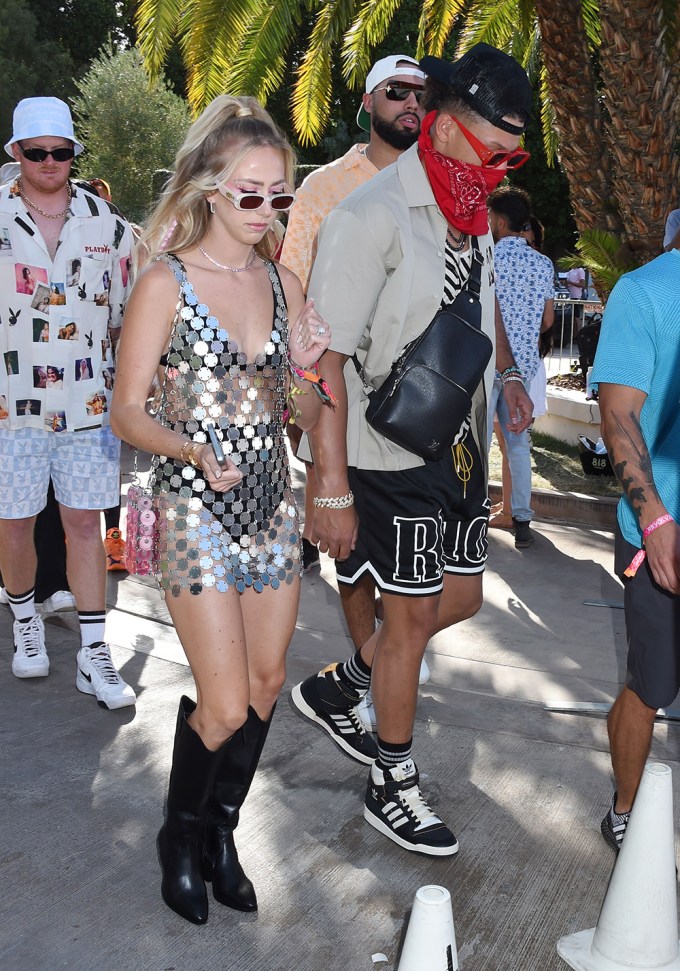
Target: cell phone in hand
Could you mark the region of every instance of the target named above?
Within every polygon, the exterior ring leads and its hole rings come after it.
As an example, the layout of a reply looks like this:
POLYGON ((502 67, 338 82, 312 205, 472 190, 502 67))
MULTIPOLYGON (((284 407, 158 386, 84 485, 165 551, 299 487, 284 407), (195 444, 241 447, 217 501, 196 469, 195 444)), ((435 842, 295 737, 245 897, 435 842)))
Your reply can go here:
POLYGON ((209 439, 217 461, 220 466, 226 465, 227 460, 220 441, 217 436, 215 428, 211 423, 207 428, 209 439))

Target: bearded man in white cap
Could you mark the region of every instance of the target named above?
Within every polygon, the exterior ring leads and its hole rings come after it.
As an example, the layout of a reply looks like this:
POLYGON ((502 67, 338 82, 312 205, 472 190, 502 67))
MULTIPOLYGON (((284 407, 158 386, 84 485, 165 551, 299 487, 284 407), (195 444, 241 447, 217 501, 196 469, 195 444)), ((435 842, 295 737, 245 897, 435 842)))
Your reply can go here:
POLYGON ((113 368, 113 350, 118 337, 129 282, 126 270, 133 239, 129 225, 104 201, 80 188, 69 179, 73 158, 84 150, 75 137, 69 106, 53 97, 22 99, 14 111, 12 137, 4 149, 20 166, 20 177, 0 189, 0 237, 9 242, 0 252, 0 349, 6 365, 0 371, 0 392, 7 401, 7 417, 0 420, 0 567, 14 621, 13 673, 20 678, 44 677, 50 672, 42 620, 36 612, 34 594, 36 562, 33 534, 35 518, 45 505, 50 477, 53 482, 67 540, 67 572, 78 610, 82 644, 77 656, 76 687, 111 710, 135 704, 135 694, 115 669, 105 637, 105 598, 106 564, 100 524, 100 511, 118 503, 120 444, 109 429, 110 382, 104 383, 103 370, 113 368), (42 381, 42 375, 56 369, 64 376, 60 382, 42 381), (63 340, 65 322, 75 323, 75 337, 63 340), (71 285, 75 265, 81 267, 77 284, 71 285), (30 414, 19 402, 31 401, 30 414))
MULTIPOLYGON (((368 142, 353 145, 346 154, 309 174, 297 191, 296 200, 289 217, 280 261, 297 274, 306 292, 316 252, 318 230, 327 214, 351 193, 393 162, 417 141, 424 112, 420 104, 424 90, 425 75, 413 58, 398 53, 378 60, 366 77, 365 90, 357 116, 357 126, 369 134, 368 142)), ((368 574, 356 586, 345 585, 340 587, 341 602, 350 635, 357 649, 372 635, 376 621, 375 583, 368 574)), ((303 565, 306 572, 319 562, 318 549, 311 543, 313 519, 313 499, 316 494, 316 478, 307 445, 303 440, 297 456, 304 460, 307 475, 305 501, 305 522, 303 530, 303 565)), ((361 712, 367 727, 372 726, 370 704, 363 703, 361 712)), ((427 678, 427 668, 424 661, 422 680, 427 678)))

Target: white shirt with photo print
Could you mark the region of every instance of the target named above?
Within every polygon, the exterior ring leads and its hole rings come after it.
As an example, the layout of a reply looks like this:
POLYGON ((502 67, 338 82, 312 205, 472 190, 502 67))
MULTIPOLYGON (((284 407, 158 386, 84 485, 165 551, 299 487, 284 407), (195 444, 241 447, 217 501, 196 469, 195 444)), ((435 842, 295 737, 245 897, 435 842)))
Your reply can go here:
POLYGON ((54 262, 15 184, 0 188, 0 428, 13 430, 32 426, 58 432, 74 432, 108 425, 114 374, 111 340, 117 341, 130 284, 130 267, 133 238, 129 224, 103 200, 72 184, 73 194, 69 214, 63 226, 54 262))

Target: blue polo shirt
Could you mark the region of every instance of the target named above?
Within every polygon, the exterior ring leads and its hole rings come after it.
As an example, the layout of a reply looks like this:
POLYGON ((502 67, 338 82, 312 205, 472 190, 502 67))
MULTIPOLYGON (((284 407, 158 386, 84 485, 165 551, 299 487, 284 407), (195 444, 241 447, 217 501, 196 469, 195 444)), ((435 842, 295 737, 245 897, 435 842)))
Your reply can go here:
MULTIPOLYGON (((593 382, 619 384, 643 391, 647 396, 641 411, 640 425, 650 455, 654 480, 663 504, 676 521, 680 521, 680 250, 673 250, 621 278, 614 288, 607 302, 592 375, 593 382)), ((628 499, 624 496, 618 504, 618 521, 624 536, 632 545, 642 546, 641 529, 628 499)))

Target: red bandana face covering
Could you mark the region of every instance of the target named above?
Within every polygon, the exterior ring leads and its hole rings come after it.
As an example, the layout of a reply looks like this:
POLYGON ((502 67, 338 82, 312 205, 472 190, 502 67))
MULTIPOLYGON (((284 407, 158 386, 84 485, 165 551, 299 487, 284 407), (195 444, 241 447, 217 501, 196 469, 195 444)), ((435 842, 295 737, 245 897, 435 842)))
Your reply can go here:
POLYGON ((505 168, 490 168, 473 165, 445 156, 434 150, 429 132, 437 113, 433 110, 423 119, 418 144, 429 181, 438 205, 450 224, 460 231, 475 236, 488 232, 488 223, 486 201, 488 195, 503 179, 507 173, 505 168))

